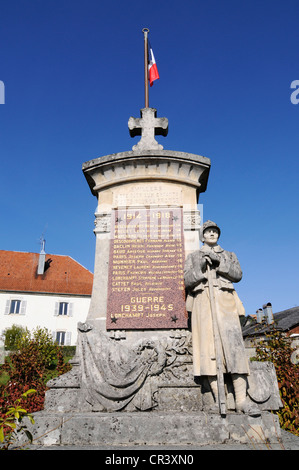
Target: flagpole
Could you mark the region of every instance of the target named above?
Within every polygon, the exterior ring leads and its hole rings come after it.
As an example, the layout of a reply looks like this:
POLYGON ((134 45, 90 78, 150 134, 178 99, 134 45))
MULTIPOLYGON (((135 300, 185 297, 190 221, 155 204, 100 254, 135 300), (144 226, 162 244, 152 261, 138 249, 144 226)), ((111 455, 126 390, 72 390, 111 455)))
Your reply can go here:
POLYGON ((149 108, 149 91, 148 82, 149 84, 148 77, 148 37, 149 29, 147 28, 143 28, 142 32, 144 33, 144 74, 145 94, 145 108, 149 108))

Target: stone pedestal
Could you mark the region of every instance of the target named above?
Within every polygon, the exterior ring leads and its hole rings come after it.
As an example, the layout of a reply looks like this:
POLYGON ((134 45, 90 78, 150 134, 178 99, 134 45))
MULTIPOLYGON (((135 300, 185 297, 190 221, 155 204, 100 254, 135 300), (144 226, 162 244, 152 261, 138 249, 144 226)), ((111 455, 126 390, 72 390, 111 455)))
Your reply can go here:
POLYGON ((229 414, 224 418, 217 414, 201 412, 192 412, 184 413, 175 411, 171 413, 162 412, 144 413, 81 413, 57 413, 40 412, 37 417, 33 435, 35 445, 52 446, 77 446, 81 448, 85 446, 128 446, 136 445, 136 450, 140 446, 196 445, 197 446, 226 443, 242 443, 259 444, 278 443, 280 438, 280 430, 277 416, 267 413, 263 413, 258 417, 251 417, 235 413, 229 414))

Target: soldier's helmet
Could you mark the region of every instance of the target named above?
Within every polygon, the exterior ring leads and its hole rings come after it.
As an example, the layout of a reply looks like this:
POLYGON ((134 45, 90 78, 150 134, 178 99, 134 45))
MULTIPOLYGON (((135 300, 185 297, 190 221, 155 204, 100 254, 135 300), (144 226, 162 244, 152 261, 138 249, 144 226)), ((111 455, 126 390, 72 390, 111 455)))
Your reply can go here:
POLYGON ((202 227, 201 234, 201 241, 203 241, 203 235, 204 231, 208 228, 214 228, 218 230, 219 236, 220 238, 221 231, 219 227, 215 222, 209 220, 205 222, 204 223, 202 227))

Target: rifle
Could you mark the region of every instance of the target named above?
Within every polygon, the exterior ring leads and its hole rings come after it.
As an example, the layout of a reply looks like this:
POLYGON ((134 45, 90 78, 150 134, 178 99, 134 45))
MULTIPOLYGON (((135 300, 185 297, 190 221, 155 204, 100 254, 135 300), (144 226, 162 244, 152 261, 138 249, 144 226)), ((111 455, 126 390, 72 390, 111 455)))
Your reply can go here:
POLYGON ((224 377, 222 369, 223 368, 222 357, 222 347, 219 332, 217 320, 216 304, 214 295, 212 274, 209 261, 207 259, 207 272, 208 282, 210 301, 213 330, 215 349, 216 361, 217 381, 219 409, 221 415, 226 415, 226 397, 225 392, 224 377))

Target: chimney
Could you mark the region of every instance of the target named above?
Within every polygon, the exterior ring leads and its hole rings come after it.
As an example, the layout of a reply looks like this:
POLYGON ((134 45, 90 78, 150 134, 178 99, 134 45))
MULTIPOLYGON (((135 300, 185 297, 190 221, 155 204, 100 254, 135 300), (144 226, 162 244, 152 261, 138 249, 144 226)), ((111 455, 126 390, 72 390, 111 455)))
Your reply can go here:
POLYGON ((262 322, 264 315, 263 309, 259 308, 256 312, 257 322, 260 323, 262 322))
POLYGON ((269 301, 268 303, 263 305, 263 309, 264 315, 266 318, 268 324, 270 324, 274 322, 273 312, 272 309, 272 305, 269 301))
POLYGON ((42 237, 41 240, 41 251, 40 251, 38 264, 37 273, 38 275, 42 275, 44 274, 45 266, 45 260, 46 254, 44 249, 45 247, 45 241, 42 237))

